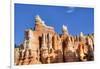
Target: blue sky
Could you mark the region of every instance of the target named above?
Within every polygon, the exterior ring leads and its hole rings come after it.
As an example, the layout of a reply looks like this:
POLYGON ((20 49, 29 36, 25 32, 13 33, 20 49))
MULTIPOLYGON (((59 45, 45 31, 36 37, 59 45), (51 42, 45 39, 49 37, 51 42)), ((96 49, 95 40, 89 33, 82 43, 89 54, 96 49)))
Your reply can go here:
POLYGON ((40 17, 46 22, 44 23, 50 26, 53 26, 54 27, 56 32, 60 34, 62 33, 62 26, 63 24, 67 26, 68 28, 69 33, 72 35, 79 35, 80 32, 83 32, 85 34, 90 34, 94 32, 94 9, 92 8, 88 8, 76 7, 72 7, 66 6, 68 7, 60 6, 53 6, 41 5, 25 4, 15 4, 14 8, 15 7, 14 11, 15 10, 14 16, 15 20, 15 44, 19 44, 18 45, 23 42, 24 38, 24 33, 25 29, 34 28, 35 23, 34 20, 34 19, 36 15, 40 15, 40 17))

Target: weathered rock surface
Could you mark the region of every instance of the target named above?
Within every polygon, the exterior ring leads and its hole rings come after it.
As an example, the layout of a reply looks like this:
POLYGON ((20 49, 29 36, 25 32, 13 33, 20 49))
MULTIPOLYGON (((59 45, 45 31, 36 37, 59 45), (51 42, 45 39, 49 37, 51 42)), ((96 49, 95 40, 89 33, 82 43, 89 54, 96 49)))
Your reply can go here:
POLYGON ((67 26, 63 25, 62 30, 62 34, 60 35, 56 33, 53 27, 49 26, 47 26, 41 18, 37 15, 35 19, 35 25, 34 29, 27 29, 25 32, 25 38, 22 44, 17 48, 16 47, 14 52, 15 56, 14 57, 15 65, 21 65, 38 64, 46 64, 55 63, 70 62, 85 61, 89 61, 94 60, 94 36, 93 34, 87 35, 83 35, 83 34, 81 31, 80 36, 71 36, 68 32, 67 26))

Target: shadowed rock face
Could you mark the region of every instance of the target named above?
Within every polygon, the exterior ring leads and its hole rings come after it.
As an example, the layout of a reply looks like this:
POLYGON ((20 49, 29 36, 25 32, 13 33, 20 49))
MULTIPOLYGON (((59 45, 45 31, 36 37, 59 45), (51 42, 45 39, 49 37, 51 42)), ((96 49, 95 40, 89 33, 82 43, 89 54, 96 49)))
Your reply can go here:
POLYGON ((71 36, 68 32, 68 30, 66 26, 64 24, 62 30, 62 34, 60 35, 56 33, 53 27, 49 26, 46 25, 42 19, 38 16, 36 16, 35 21, 35 25, 34 29, 27 29, 25 32, 25 37, 23 42, 19 47, 14 49, 14 54, 15 52, 14 59, 15 65, 21 65, 38 64, 43 64, 58 63, 71 62, 86 61, 90 61, 94 60, 94 34, 84 35, 83 34, 81 31, 80 36, 71 36))

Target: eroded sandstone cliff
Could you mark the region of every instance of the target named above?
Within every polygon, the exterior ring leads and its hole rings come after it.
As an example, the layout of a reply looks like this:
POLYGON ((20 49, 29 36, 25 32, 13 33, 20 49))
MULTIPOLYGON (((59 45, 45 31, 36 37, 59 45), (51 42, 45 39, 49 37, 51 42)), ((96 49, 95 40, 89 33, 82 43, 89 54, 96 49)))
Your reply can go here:
POLYGON ((29 29, 25 30, 25 37, 23 42, 19 47, 14 49, 14 56, 15 54, 14 59, 15 65, 21 65, 38 64, 42 64, 57 63, 70 62, 85 61, 89 61, 94 60, 94 34, 83 35, 82 31, 79 36, 73 36, 68 33, 68 30, 66 26, 64 24, 62 27, 62 34, 57 34, 54 29, 53 27, 49 26, 47 26, 41 18, 37 15, 35 18, 35 25, 34 29, 29 29))

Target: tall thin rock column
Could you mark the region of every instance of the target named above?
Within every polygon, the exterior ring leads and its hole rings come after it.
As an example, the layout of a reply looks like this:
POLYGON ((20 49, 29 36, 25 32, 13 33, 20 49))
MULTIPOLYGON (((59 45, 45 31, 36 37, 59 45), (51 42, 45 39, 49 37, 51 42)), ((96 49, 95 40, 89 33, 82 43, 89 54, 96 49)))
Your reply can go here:
POLYGON ((66 48, 65 50, 64 48, 64 61, 67 62, 75 62, 77 59, 74 47, 73 41, 70 39, 73 37, 69 36, 68 37, 65 42, 66 48))
POLYGON ((37 64, 39 62, 38 59, 38 47, 37 47, 34 45, 33 44, 34 37, 33 32, 32 30, 29 30, 29 36, 28 34, 29 38, 28 48, 29 50, 29 63, 32 64, 37 64))
POLYGON ((88 58, 89 62, 90 60, 94 60, 94 49, 93 45, 94 45, 92 40, 89 35, 88 37, 87 35, 86 41, 86 45, 88 48, 87 47, 88 51, 88 58))
POLYGON ((47 38, 48 36, 48 44, 47 42, 48 46, 48 55, 49 53, 47 63, 54 63, 55 61, 55 55, 53 45, 53 41, 52 34, 48 33, 47 38))
POLYGON ((47 63, 48 54, 48 50, 46 42, 47 36, 46 38, 46 34, 43 33, 42 35, 42 39, 41 50, 41 61, 43 64, 47 63))
POLYGON ((29 52, 27 48, 24 53, 23 63, 21 64, 25 65, 28 65, 29 63, 29 52))
POLYGON ((49 32, 47 35, 48 43, 47 42, 49 50, 52 49, 52 36, 49 32))
POLYGON ((23 56, 24 54, 22 50, 20 50, 19 53, 18 57, 20 57, 16 60, 18 60, 17 63, 17 65, 22 65, 23 60, 23 56))
POLYGON ((56 50, 58 49, 57 44, 57 36, 55 34, 53 37, 53 49, 56 50))
POLYGON ((87 47, 86 49, 87 46, 85 44, 85 37, 81 31, 79 38, 79 44, 78 48, 79 52, 79 57, 80 61, 87 61, 86 54, 87 56, 87 50, 86 52, 87 47))
POLYGON ((59 35, 57 35, 57 48, 56 53, 57 51, 56 59, 57 63, 59 63, 63 62, 63 53, 62 48, 61 37, 60 39, 59 35))

